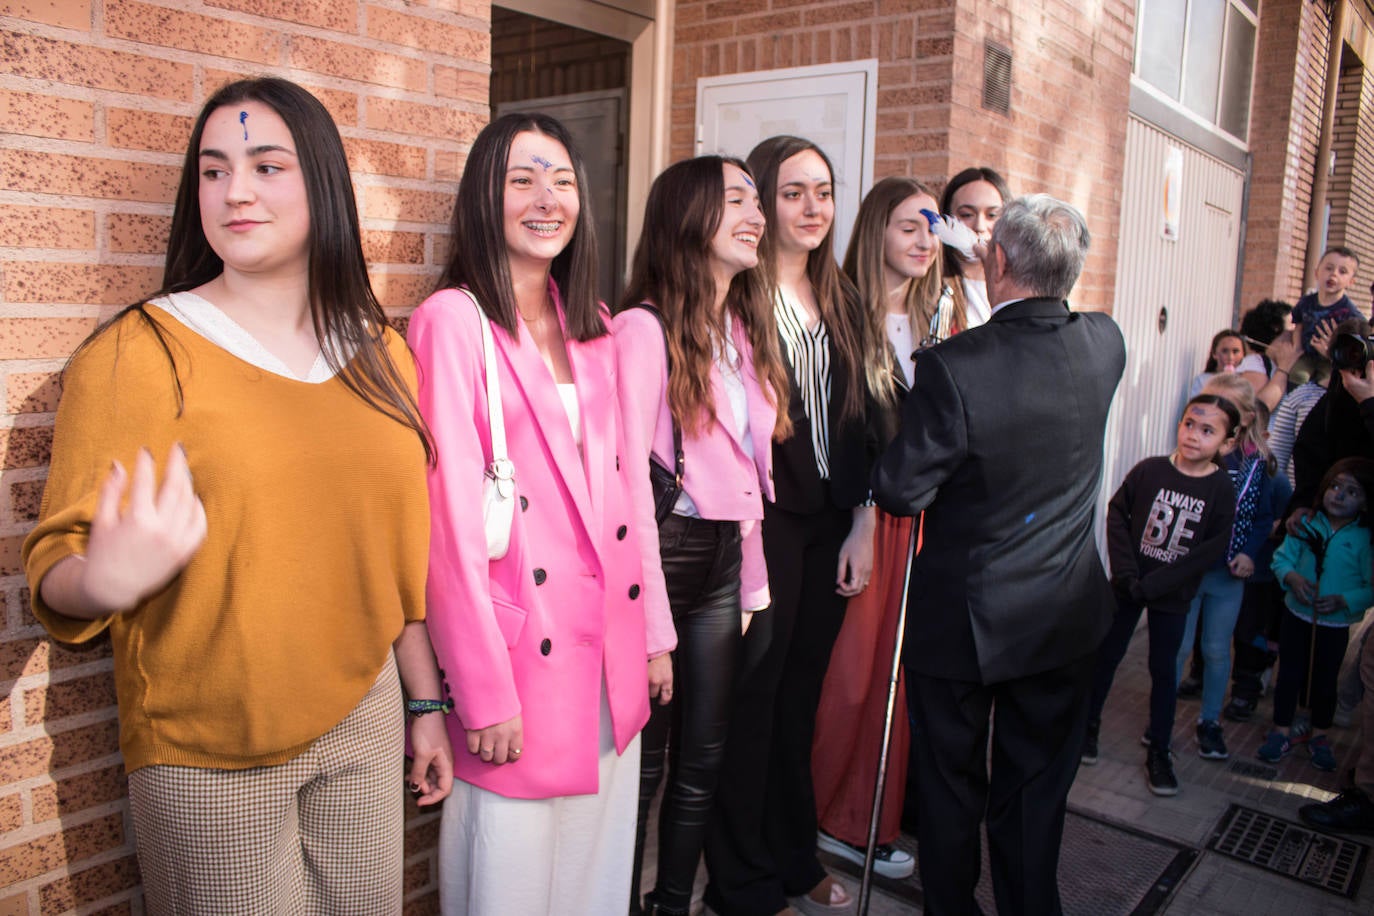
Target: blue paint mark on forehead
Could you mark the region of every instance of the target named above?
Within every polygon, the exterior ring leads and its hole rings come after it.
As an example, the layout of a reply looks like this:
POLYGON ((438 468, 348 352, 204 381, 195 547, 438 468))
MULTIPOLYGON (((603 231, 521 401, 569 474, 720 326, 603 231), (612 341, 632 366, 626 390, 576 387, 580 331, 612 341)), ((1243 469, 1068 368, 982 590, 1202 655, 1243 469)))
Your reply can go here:
POLYGON ((920 211, 922 215, 926 218, 931 228, 933 228, 941 222, 939 214, 929 209, 923 208, 920 211))
POLYGON ((547 170, 553 168, 553 163, 543 157, 536 154, 531 156, 532 161, 547 170))
POLYGON ((755 184, 748 175, 742 175, 743 179, 747 186, 752 189, 756 188, 755 184))
POLYGON ((242 110, 239 114, 239 120, 243 128, 244 133, 243 137, 244 141, 248 141, 249 137, 246 125, 246 123, 248 116, 248 112, 242 110))

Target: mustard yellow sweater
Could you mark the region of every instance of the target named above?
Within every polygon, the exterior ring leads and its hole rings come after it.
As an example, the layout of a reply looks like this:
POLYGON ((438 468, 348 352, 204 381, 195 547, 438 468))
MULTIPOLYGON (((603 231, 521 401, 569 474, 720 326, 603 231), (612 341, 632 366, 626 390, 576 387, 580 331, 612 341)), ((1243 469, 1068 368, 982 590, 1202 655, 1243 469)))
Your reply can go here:
MULTIPOLYGON (((129 315, 80 354, 66 372, 41 520, 25 542, 23 554, 35 615, 56 639, 69 642, 87 641, 108 627, 111 631, 123 753, 128 771, 155 764, 235 769, 286 762, 348 714, 371 687, 405 621, 423 619, 428 530, 424 453, 417 434, 362 402, 337 379, 314 385, 271 374, 235 357, 153 306, 147 307, 170 343, 185 395, 180 417, 169 360, 139 316, 129 315), (43 605, 38 584, 56 562, 84 551, 98 488, 115 458, 131 469, 139 446, 148 446, 160 467, 172 442, 182 442, 208 519, 208 537, 182 573, 165 589, 132 611, 92 622, 68 618, 43 605)), ((388 332, 388 347, 406 379, 414 385, 413 360, 398 336, 388 332)))

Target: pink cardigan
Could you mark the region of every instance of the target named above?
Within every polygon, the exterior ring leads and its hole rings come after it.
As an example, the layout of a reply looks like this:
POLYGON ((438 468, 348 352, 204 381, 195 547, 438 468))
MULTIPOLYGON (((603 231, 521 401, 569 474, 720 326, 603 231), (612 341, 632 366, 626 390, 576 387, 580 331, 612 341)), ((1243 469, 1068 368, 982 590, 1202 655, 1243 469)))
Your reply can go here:
MULTIPOLYGON (((753 458, 746 455, 733 429, 733 414, 718 366, 711 365, 711 382, 716 418, 699 436, 682 436, 685 459, 684 487, 703 519, 740 521, 742 538, 741 603, 745 610, 763 609, 771 602, 759 523, 763 516, 763 499, 774 499, 772 475, 772 436, 777 413, 754 370, 751 346, 744 328, 735 322, 734 343, 741 356, 753 458)), ((637 466, 647 471, 650 449, 666 467, 673 467, 671 416, 667 401, 667 364, 661 327, 657 319, 643 308, 625 309, 612 320, 622 379, 619 389, 621 408, 627 424, 627 448, 637 466)), ((645 540, 644 566, 658 562, 657 530, 651 541, 645 540)))
MULTIPOLYGON (((623 751, 648 720, 647 657, 674 649, 676 640, 662 588, 656 557, 649 577, 641 567, 641 517, 652 514, 652 494, 638 463, 628 460, 617 397, 616 352, 610 334, 584 343, 568 339, 567 351, 577 389, 584 438, 581 458, 552 376, 522 324, 518 341, 493 326, 506 434, 519 498, 508 555, 494 562, 487 558, 481 513, 481 481, 491 452, 479 317, 469 298, 453 289, 432 294, 412 315, 407 335, 419 368, 419 404, 437 445, 438 464, 430 471, 431 537, 427 591, 427 623, 438 661, 456 705, 448 720, 458 778, 508 797, 539 798, 597 792, 600 696, 605 682, 617 749, 623 751), (519 762, 495 767, 466 752, 465 729, 486 727, 521 715, 525 750, 519 762)), ((554 288, 560 322, 565 318, 554 288)))

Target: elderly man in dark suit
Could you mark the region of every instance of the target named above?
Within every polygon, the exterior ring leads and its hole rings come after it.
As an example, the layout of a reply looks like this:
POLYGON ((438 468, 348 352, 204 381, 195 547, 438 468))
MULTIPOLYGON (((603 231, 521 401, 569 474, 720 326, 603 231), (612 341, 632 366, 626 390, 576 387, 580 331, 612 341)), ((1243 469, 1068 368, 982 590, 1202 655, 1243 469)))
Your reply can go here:
POLYGON ((1082 268, 1090 237, 1079 211, 1043 194, 1007 203, 982 256, 993 310, 992 320, 918 355, 911 395, 905 399, 901 430, 874 471, 874 497, 893 515, 924 513, 924 545, 913 566, 903 658, 915 727, 912 752, 918 778, 920 869, 927 913, 939 916, 979 912, 973 896, 979 873, 979 824, 986 815, 993 885, 999 913, 1054 914, 1061 912, 1056 873, 1067 795, 1077 769, 1095 651, 1111 622, 1112 594, 1094 543, 1094 508, 1102 470, 1103 440, 1109 405, 1125 366, 1124 341, 1114 321, 1104 314, 1070 312, 1066 299, 1082 268), (991 774, 986 764, 990 720, 993 737, 991 774))

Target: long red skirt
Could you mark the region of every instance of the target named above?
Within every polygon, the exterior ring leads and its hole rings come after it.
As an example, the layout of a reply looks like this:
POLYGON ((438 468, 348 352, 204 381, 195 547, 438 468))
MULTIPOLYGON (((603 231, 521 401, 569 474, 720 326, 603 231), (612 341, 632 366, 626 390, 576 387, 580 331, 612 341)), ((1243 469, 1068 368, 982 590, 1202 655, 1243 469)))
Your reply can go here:
MULTIPOLYGON (((914 520, 908 517, 892 517, 878 509, 874 541, 874 565, 869 587, 848 602, 844 623, 832 653, 822 691, 812 751, 812 770, 819 820, 822 830, 853 845, 866 846, 883 731, 897 619, 902 595, 909 542, 914 520)), ((879 843, 890 843, 898 839, 904 799, 910 739, 904 678, 899 680, 878 836, 879 843)))

